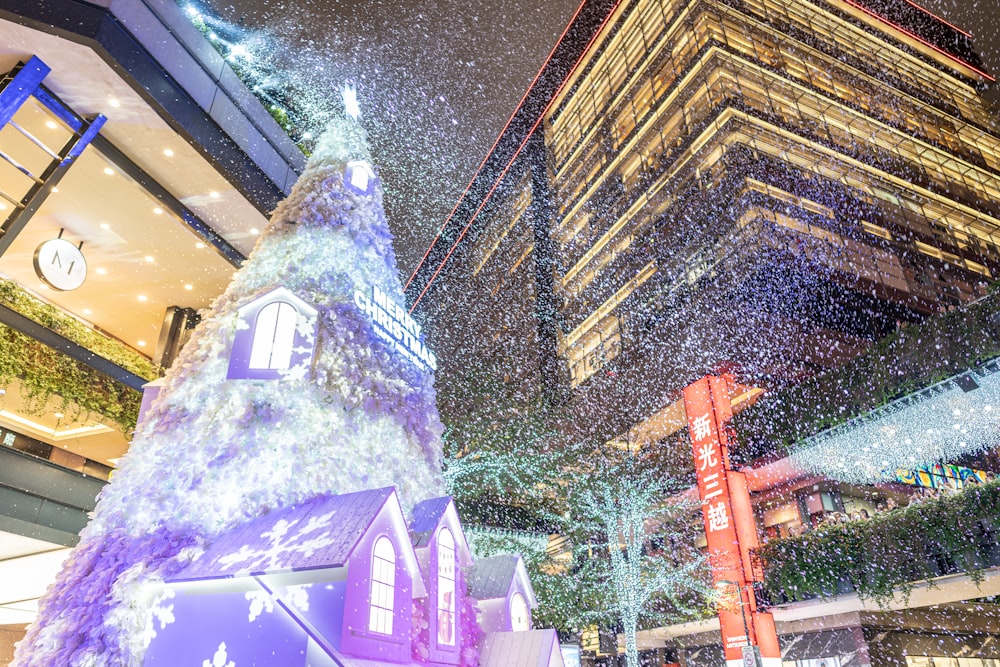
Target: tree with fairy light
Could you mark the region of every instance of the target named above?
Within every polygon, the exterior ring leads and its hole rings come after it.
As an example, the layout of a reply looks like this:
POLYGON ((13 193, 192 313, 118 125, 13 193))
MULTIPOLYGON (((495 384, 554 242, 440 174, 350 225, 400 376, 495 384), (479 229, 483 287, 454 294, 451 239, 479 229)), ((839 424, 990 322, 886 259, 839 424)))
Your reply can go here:
MULTIPOLYGON (((628 667, 638 667, 637 632, 643 623, 671 622, 700 613, 704 608, 703 600, 710 594, 703 558, 693 546, 696 506, 679 495, 692 485, 677 461, 677 442, 636 449, 614 443, 598 446, 571 441, 559 427, 564 424, 562 410, 538 398, 532 411, 514 410, 490 426, 470 433, 457 426, 446 436, 446 478, 462 513, 473 518, 500 517, 507 511, 538 522, 530 527, 564 536, 568 548, 556 555, 501 535, 475 545, 485 553, 519 552, 525 557, 545 621, 564 631, 578 632, 591 625, 614 625, 623 629, 628 667), (471 444, 460 442, 463 435, 471 439, 471 444)), ((483 425, 472 414, 467 419, 483 425)))
POLYGON ((558 483, 567 507, 567 532, 578 546, 574 558, 579 565, 574 578, 583 585, 612 593, 603 600, 604 608, 590 612, 596 622, 611 615, 623 632, 628 667, 639 667, 636 633, 643 622, 667 622, 695 614, 703 608, 702 599, 711 592, 706 580, 704 559, 693 546, 693 534, 697 526, 694 516, 695 504, 679 495, 691 482, 665 468, 656 447, 635 451, 616 442, 599 448, 579 447, 563 454, 574 457, 566 467, 568 478, 558 483))
MULTIPOLYGON (((444 484, 440 469, 442 428, 436 408, 431 358, 421 344, 417 349, 430 367, 415 365, 375 330, 362 304, 379 297, 402 304, 402 289, 382 200, 382 187, 373 167, 366 133, 360 122, 353 87, 344 90, 345 113, 332 119, 289 197, 279 204, 250 257, 208 311, 164 379, 163 385, 140 421, 129 450, 110 484, 103 490, 91 521, 40 604, 39 615, 16 652, 15 667, 121 667, 139 665, 156 631, 149 589, 186 566, 224 533, 252 518, 320 496, 394 486, 406 512, 420 499, 442 495, 444 484)), ((419 343, 418 325, 410 321, 407 345, 419 343)))

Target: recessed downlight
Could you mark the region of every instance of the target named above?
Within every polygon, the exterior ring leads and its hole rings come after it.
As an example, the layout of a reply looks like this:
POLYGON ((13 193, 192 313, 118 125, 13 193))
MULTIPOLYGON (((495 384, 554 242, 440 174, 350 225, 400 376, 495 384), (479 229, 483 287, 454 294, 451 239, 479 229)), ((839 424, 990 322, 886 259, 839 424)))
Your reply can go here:
POLYGON ((172 157, 174 156, 174 152, 171 148, 167 148, 163 150, 163 154, 167 157, 172 157))
POLYGON ((115 174, 113 169, 109 167, 105 167, 103 171, 107 175, 111 175, 115 174))

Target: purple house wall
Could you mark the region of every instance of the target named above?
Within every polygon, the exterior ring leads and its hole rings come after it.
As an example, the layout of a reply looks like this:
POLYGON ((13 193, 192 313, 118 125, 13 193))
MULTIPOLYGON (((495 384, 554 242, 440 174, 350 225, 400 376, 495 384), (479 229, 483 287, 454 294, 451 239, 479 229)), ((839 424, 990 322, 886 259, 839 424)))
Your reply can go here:
POLYGON ((462 635, 461 600, 466 590, 464 570, 472 565, 472 557, 454 503, 450 496, 422 501, 414 507, 410 530, 410 535, 428 591, 428 659, 431 664, 456 665, 460 663, 463 639, 462 635), (454 584, 451 591, 441 591, 442 579, 443 551, 450 551, 451 570, 454 574, 454 584), (451 537, 454 545, 451 549, 441 547, 442 537, 446 531, 451 537), (450 607, 453 617, 449 620, 449 610, 442 608, 442 601, 451 593, 450 607))
POLYGON ((320 498, 257 518, 220 537, 204 554, 154 594, 152 634, 144 663, 148 667, 183 664, 226 667, 230 664, 263 667, 382 664, 409 664, 412 599, 426 594, 395 490, 389 488, 320 498), (378 542, 390 545, 395 557, 390 569, 382 568, 383 580, 390 572, 389 614, 381 616, 382 624, 373 630, 370 600, 379 597, 373 593, 373 553, 378 542))
POLYGON ((518 556, 501 556, 473 561, 452 499, 438 498, 418 503, 408 528, 394 489, 386 488, 334 496, 324 496, 261 516, 220 536, 203 554, 165 584, 150 591, 152 621, 143 638, 149 643, 143 666, 260 667, 374 667, 378 665, 426 665, 457 666, 475 659, 476 649, 483 650, 480 663, 492 667, 548 666, 561 664, 549 649, 555 640, 540 631, 512 632, 512 599, 524 598, 522 626, 530 628, 530 609, 537 605, 523 562, 518 556), (478 624, 487 632, 485 643, 467 647, 462 644, 470 618, 461 617, 466 587, 480 609, 478 624), (421 641, 413 626, 415 614, 426 608, 427 636, 421 641))

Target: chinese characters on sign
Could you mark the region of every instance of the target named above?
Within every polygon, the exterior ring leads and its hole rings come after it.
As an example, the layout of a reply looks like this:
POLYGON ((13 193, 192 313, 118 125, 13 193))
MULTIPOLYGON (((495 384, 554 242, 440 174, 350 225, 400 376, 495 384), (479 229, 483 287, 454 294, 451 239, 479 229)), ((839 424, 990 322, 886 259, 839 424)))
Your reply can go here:
POLYGON ((734 667, 742 660, 744 646, 758 644, 766 667, 780 667, 780 652, 772 616, 757 610, 751 586, 748 550, 758 545, 746 481, 742 473, 729 470, 727 455, 728 440, 725 425, 732 416, 728 385, 724 378, 708 376, 684 388, 684 402, 692 444, 699 497, 702 502, 703 516, 712 576, 716 586, 736 589, 739 603, 732 609, 718 609, 727 665, 734 667))

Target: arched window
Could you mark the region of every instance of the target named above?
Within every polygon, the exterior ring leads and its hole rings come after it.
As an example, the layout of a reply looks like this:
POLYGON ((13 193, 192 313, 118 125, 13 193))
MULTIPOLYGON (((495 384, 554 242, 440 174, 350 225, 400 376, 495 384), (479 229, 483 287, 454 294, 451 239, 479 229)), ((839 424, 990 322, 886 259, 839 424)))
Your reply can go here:
POLYGON ((510 611, 512 631, 525 631, 530 630, 530 620, 528 606, 524 597, 520 592, 515 592, 511 598, 510 603, 510 611))
POLYGON ((298 312, 291 304, 283 301, 277 301, 262 308, 256 317, 249 364, 249 369, 287 369, 290 365, 298 312))
POLYGON ((456 641, 456 554, 454 537, 449 529, 443 528, 439 534, 437 544, 437 596, 438 600, 437 611, 437 640, 440 645, 454 646, 456 641))
POLYGON ((395 567, 396 555, 392 542, 384 536, 380 536, 376 541, 373 550, 371 587, 370 596, 370 612, 368 630, 382 634, 391 635, 393 627, 395 580, 395 567))

